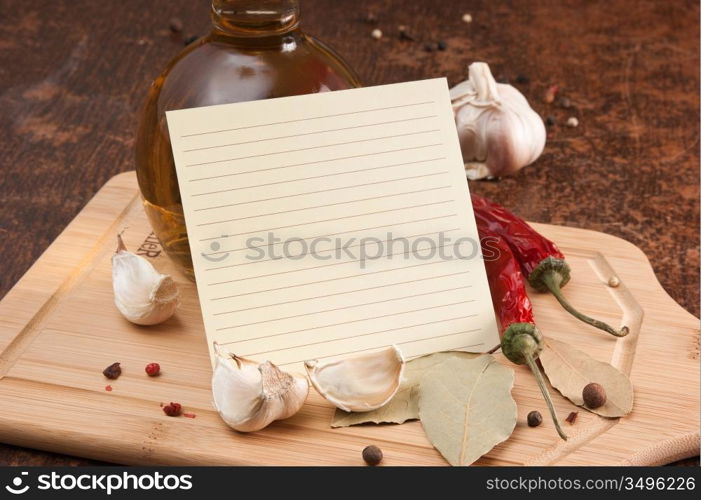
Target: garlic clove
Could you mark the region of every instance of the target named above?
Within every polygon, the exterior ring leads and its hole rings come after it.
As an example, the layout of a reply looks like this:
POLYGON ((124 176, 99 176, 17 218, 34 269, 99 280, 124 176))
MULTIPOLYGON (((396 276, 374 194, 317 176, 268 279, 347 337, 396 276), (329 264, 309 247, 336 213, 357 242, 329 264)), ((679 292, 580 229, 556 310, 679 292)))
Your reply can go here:
POLYGON ((357 355, 322 364, 315 360, 305 361, 305 367, 313 385, 320 394, 335 406, 345 411, 363 412, 377 409, 389 402, 396 393, 399 387, 405 364, 401 353, 396 346, 391 346, 378 351, 357 355))
POLYGON ((216 364, 212 380, 213 403, 219 414, 226 424, 239 432, 253 432, 264 428, 274 421, 289 418, 300 410, 307 396, 309 387, 306 377, 287 373, 268 361, 260 363, 223 352, 215 342, 216 364))
POLYGON ((118 248, 112 258, 112 271, 114 298, 116 306, 121 313, 127 320, 140 325, 152 325, 160 323, 171 317, 180 303, 179 291, 174 281, 170 276, 159 273, 146 259, 127 250, 120 235, 118 235, 118 248))

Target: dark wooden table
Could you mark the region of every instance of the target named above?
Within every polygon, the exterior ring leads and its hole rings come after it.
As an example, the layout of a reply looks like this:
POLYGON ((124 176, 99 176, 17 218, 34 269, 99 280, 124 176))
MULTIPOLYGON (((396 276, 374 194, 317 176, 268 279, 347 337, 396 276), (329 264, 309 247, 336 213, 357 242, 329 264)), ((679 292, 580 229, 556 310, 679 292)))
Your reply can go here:
MULTIPOLYGON (((504 1, 482 0, 303 0, 303 25, 307 31, 330 43, 356 68, 367 86, 446 75, 452 85, 465 78, 467 65, 476 59, 489 62, 497 79, 515 84, 544 118, 550 117, 547 147, 536 164, 500 181, 472 183, 472 190, 496 199, 527 219, 597 230, 620 236, 644 249, 664 287, 682 306, 699 315, 699 6, 696 0, 504 1), (554 84, 571 103, 544 103, 544 91, 554 84), (444 40, 446 51, 424 51, 425 42, 444 40), (398 25, 405 25, 415 41, 399 40, 398 25), (570 115, 580 120, 576 129, 564 126, 570 115), (377 26, 385 35, 377 41, 369 35, 377 26), (376 25, 367 21, 369 11, 378 19, 376 25), (471 24, 461 20, 464 13, 472 14, 471 24)), ((183 38, 206 33, 209 27, 208 0, 123 0, 115 2, 36 0, 0 0, 0 263, 0 297, 4 295, 99 188, 114 174, 133 169, 135 120, 150 83, 171 58, 183 48, 183 38), (171 34, 168 20, 175 16, 184 22, 182 33, 171 34)), ((95 462, 0 444, 0 465, 77 465, 95 462)))

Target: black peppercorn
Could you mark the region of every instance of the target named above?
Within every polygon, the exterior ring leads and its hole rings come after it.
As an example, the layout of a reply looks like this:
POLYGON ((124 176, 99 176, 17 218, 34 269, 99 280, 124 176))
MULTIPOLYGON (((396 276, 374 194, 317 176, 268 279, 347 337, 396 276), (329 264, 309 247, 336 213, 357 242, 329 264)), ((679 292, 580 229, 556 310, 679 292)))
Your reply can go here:
POLYGON ((588 383, 584 388, 582 392, 582 397, 586 406, 589 408, 594 409, 598 408, 602 406, 606 403, 607 398, 606 393, 604 389, 600 384, 594 383, 588 383))
POLYGON ((567 109, 571 107, 572 106, 571 102, 569 98, 563 96, 559 98, 558 103, 560 107, 567 109))
POLYGON ((174 33, 178 33, 182 31, 184 26, 183 25, 183 21, 176 17, 174 17, 169 20, 169 26, 170 30, 174 33))
POLYGON ((383 454, 380 448, 374 445, 371 445, 364 448, 362 452, 363 459, 368 465, 373 466, 380 464, 383 458, 383 454))
POLYGON ((531 81, 530 80, 526 75, 520 74, 518 76, 517 74, 515 81, 519 84, 527 84, 531 81))
POLYGON ((118 378, 121 374, 121 367, 119 362, 115 362, 103 370, 103 374, 106 378, 110 379, 114 379, 118 378))
POLYGON ((446 42, 441 40, 437 42, 437 46, 438 50, 443 51, 447 49, 447 45, 446 42))
POLYGON ((540 426, 543 420, 542 416, 540 412, 535 410, 530 412, 529 412, 527 416, 527 422, 529 427, 535 427, 540 426))

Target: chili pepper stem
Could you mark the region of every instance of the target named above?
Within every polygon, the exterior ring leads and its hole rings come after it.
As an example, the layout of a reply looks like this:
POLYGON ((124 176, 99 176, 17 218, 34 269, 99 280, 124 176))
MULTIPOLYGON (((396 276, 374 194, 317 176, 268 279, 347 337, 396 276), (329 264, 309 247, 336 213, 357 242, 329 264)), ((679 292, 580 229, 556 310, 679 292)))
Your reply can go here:
POLYGON ((533 373, 547 405, 552 419, 559 436, 566 441, 568 438, 561 427, 548 390, 541 373, 533 357, 530 353, 525 352, 524 357, 527 364, 533 373))
POLYGON ((565 310, 581 321, 617 337, 625 337, 629 332, 628 326, 623 326, 620 330, 616 330, 605 322, 592 318, 576 310, 568 301, 563 294, 560 285, 561 280, 557 272, 546 272, 542 275, 541 280, 565 310))

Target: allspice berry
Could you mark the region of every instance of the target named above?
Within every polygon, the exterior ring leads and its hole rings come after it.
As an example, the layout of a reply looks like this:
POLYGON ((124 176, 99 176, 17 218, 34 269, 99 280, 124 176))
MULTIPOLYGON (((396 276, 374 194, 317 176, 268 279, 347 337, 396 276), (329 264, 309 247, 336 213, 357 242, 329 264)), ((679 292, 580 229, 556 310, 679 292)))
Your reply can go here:
POLYGON ((596 383, 588 383, 584 388, 582 392, 582 396, 585 404, 588 408, 594 409, 598 408, 602 406, 606 403, 607 398, 606 393, 604 389, 600 384, 596 383))
POLYGON ((540 426, 543 420, 542 416, 540 412, 535 410, 530 412, 529 412, 527 416, 527 422, 529 427, 535 427, 540 426))
POLYGON ((362 452, 363 459, 368 465, 373 466, 380 464, 383 458, 383 454, 380 448, 374 445, 371 445, 364 448, 362 452))

